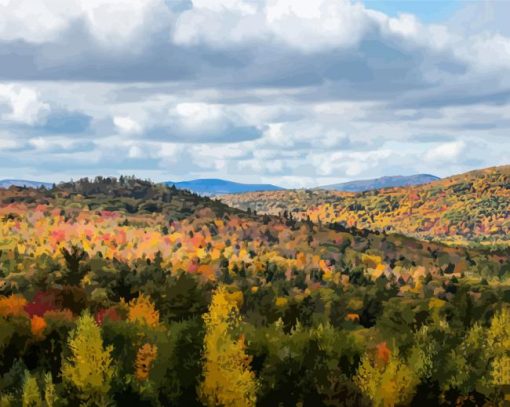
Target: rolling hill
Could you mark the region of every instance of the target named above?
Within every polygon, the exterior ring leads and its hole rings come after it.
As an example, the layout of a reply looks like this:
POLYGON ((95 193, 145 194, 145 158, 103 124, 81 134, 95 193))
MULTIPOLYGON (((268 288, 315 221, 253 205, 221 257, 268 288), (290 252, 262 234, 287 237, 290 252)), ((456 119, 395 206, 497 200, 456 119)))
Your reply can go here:
POLYGON ((198 194, 211 196, 216 195, 242 193, 260 191, 270 191, 283 190, 283 188, 269 184, 245 184, 219 179, 198 179, 194 180, 177 182, 168 181, 163 184, 170 186, 174 185, 179 189, 186 189, 198 194))
POLYGON ((298 218, 309 218, 315 222, 338 223, 350 227, 400 233, 424 239, 432 239, 453 243, 481 242, 510 244, 510 165, 474 171, 435 181, 424 185, 393 188, 356 193, 316 190, 296 190, 256 193, 220 197, 226 204, 242 209, 251 208, 260 213, 279 214, 286 210, 298 218))
POLYGON ((362 192, 372 190, 392 187, 396 187, 418 185, 429 183, 440 179, 441 178, 428 174, 414 174, 416 175, 404 176, 386 176, 374 179, 360 180, 322 186, 318 188, 328 190, 334 190, 350 192, 362 192))
POLYGON ((161 185, 127 176, 122 176, 118 179, 106 177, 97 177, 93 179, 84 178, 76 181, 59 183, 52 189, 44 189, 16 187, 0 189, 0 206, 23 204, 32 206, 37 205, 48 205, 65 208, 71 208, 76 211, 83 210, 116 211, 134 214, 156 214, 160 213, 172 219, 182 219, 204 208, 211 209, 218 214, 241 212, 209 197, 201 196, 184 189, 174 189, 161 185))
MULTIPOLYGON (((490 383, 495 374, 492 366, 507 357, 508 334, 502 329, 510 324, 510 312, 502 308, 510 299, 510 250, 450 246, 393 233, 357 229, 338 223, 298 221, 287 213, 280 217, 243 212, 208 197, 130 177, 112 178, 99 177, 60 184, 50 190, 15 187, 0 190, 0 405, 38 405, 43 396, 55 394, 69 405, 84 405, 74 389, 82 377, 68 371, 78 365, 101 386, 103 399, 113 400, 109 405, 205 405, 198 384, 218 374, 239 383, 231 370, 243 365, 243 378, 257 384, 257 403, 224 403, 231 405, 339 405, 370 406, 363 383, 375 383, 380 394, 387 390, 387 383, 408 382, 409 405, 423 405, 423 400, 433 400, 429 405, 466 405, 455 402, 474 392, 479 379, 490 383), (473 382, 458 390, 458 372, 473 364, 473 382), (442 403, 445 393, 454 403, 442 403), (44 373, 44 389, 37 380, 44 373)), ((471 185, 455 182, 456 199, 487 187, 481 196, 509 186, 499 172, 471 185)), ((331 202, 375 195, 310 190, 310 198, 329 195, 331 202)), ((494 384, 478 400, 501 399, 494 384)), ((296 191, 272 191, 283 198, 296 191)), ((440 193, 451 186, 441 184, 440 193)), ((308 191, 297 192, 307 198, 308 191)))

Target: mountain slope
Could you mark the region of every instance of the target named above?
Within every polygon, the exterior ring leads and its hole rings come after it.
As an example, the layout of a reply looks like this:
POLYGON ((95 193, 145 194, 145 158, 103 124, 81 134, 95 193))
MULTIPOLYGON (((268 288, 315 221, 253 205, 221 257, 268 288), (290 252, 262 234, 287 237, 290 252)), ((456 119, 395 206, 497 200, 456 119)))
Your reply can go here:
POLYGON ((426 239, 433 239, 453 243, 477 242, 510 244, 510 166, 502 166, 469 172, 418 186, 411 186, 370 191, 356 194, 336 191, 279 191, 271 193, 256 193, 221 197, 225 203, 243 209, 250 207, 260 213, 270 213, 277 214, 287 210, 299 218, 308 218, 325 223, 339 223, 348 227, 395 232, 426 239))
POLYGON ((249 192, 260 191, 268 191, 283 190, 283 188, 269 184, 248 184, 238 183, 226 180, 218 179, 198 179, 194 180, 179 182, 174 182, 170 181, 164 182, 165 185, 170 186, 174 185, 180 189, 186 189, 201 195, 214 195, 249 192))
POLYGON ((4 180, 0 180, 0 188, 8 188, 11 186, 38 188, 42 186, 48 189, 50 189, 51 188, 53 184, 51 183, 36 181, 29 180, 7 179, 2 179, 4 180))
POLYGON ((428 174, 414 174, 416 175, 404 176, 386 176, 374 179, 360 180, 343 183, 328 185, 319 187, 320 189, 344 191, 349 192, 361 192, 378 189, 392 187, 396 187, 418 185, 429 183, 440 179, 441 178, 428 174))

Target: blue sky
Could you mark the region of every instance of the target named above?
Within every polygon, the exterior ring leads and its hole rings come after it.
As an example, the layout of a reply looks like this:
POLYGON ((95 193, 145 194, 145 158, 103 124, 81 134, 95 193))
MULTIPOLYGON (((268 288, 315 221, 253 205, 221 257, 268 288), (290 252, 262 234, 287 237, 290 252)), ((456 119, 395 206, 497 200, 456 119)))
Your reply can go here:
POLYGON ((132 174, 158 181, 203 178, 225 178, 240 182, 264 182, 290 187, 304 187, 386 175, 428 173, 443 176, 489 166, 508 164, 510 117, 510 45, 510 2, 490 0, 456 1, 259 0, 139 0, 133 3, 119 0, 4 0, 0 6, 0 177, 57 181, 86 176, 132 174))
POLYGON ((375 9, 383 12, 390 16, 395 17, 402 13, 407 13, 415 15, 423 22, 432 23, 439 23, 451 17, 469 1, 476 2, 477 0, 396 0, 366 0, 364 3, 367 7, 375 9))

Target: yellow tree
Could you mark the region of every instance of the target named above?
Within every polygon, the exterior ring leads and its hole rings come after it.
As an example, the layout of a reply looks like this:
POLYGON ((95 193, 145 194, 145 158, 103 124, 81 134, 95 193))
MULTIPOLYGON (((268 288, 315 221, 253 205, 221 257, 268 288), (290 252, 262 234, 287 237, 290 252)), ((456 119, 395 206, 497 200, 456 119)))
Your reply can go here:
POLYGON ((22 407, 42 407, 42 404, 40 390, 36 378, 31 375, 28 371, 25 371, 25 376, 22 388, 22 407))
POLYGON ((370 398, 376 407, 391 407, 397 405, 407 405, 411 400, 415 392, 416 387, 419 382, 417 374, 396 354, 391 354, 385 344, 378 347, 376 357, 372 358, 367 353, 362 359, 356 375, 354 379, 359 388, 370 398))
POLYGON ((157 327, 159 324, 159 313, 156 309, 154 305, 151 301, 149 297, 140 294, 140 296, 134 299, 129 302, 128 319, 129 321, 153 327, 157 327))
POLYGON ((55 385, 53 382, 52 374, 49 372, 45 374, 44 379, 44 400, 46 404, 46 406, 44 407, 52 407, 57 403, 58 397, 55 385))
POLYGON ((508 385, 510 382, 510 311, 508 308, 504 308, 493 317, 488 333, 487 343, 494 355, 494 358, 492 362, 491 377, 493 384, 498 385, 508 385))
POLYGON ((204 379, 199 388, 199 392, 203 402, 210 406, 255 406, 256 396, 257 385, 255 376, 249 367, 250 359, 245 352, 244 338, 237 334, 241 320, 235 296, 227 292, 224 287, 219 287, 213 296, 208 313, 204 315, 206 330, 204 341, 204 379))
POLYGON ((138 350, 135 362, 135 375, 136 379, 140 381, 144 381, 148 379, 152 365, 156 359, 157 355, 157 346, 146 343, 138 350))
POLYGON ((79 392, 78 396, 86 405, 103 406, 108 405, 108 393, 110 389, 110 385, 114 372, 111 355, 112 347, 104 347, 100 329, 90 315, 86 313, 78 320, 77 327, 71 334, 68 342, 72 356, 67 360, 63 362, 62 369, 62 373, 63 381, 79 392))
POLYGON ((24 308, 27 302, 22 296, 16 295, 12 295, 8 297, 0 296, 0 317, 17 317, 25 315, 24 308))

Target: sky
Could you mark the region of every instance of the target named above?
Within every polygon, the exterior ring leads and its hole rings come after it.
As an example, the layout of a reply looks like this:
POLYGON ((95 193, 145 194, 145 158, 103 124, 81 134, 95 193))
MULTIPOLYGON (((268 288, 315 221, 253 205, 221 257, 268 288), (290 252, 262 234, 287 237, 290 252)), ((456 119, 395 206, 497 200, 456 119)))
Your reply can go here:
POLYGON ((390 175, 422 173, 446 176, 488 166, 509 164, 510 138, 510 1, 482 0, 416 0, 410 1, 360 0, 105 0, 0 0, 0 177, 56 182, 88 176, 128 174, 159 181, 204 178, 223 178, 241 182, 271 183, 286 187, 304 187, 390 175))

